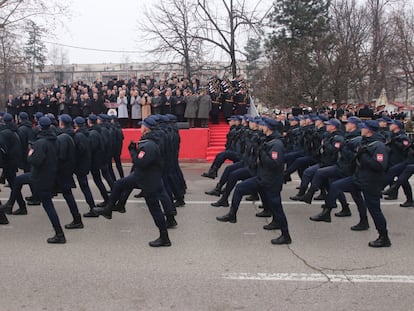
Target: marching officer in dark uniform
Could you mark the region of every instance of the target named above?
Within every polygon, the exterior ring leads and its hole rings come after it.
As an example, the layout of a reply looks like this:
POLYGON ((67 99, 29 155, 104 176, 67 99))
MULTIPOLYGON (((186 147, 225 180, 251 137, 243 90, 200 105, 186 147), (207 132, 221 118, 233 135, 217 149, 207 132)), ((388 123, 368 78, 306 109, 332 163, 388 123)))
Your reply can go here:
POLYGON ((41 117, 39 120, 39 125, 41 129, 28 153, 28 160, 31 165, 31 183, 33 187, 34 193, 40 200, 52 224, 55 231, 55 236, 47 240, 48 243, 61 244, 66 243, 65 235, 60 224, 60 221, 52 201, 52 192, 54 188, 57 175, 58 161, 57 139, 54 131, 50 128, 51 122, 48 117, 41 117))
POLYGON ((17 129, 13 121, 13 116, 8 113, 4 113, 3 118, 4 124, 0 125, 0 136, 1 144, 5 153, 3 168, 3 173, 5 178, 8 182, 11 188, 13 187, 17 172, 22 163, 22 152, 20 139, 17 133, 17 129))
POLYGON ((230 173, 226 182, 226 186, 223 192, 221 198, 217 202, 211 203, 211 206, 218 207, 222 206, 226 207, 229 206, 228 199, 231 192, 239 180, 244 180, 250 178, 256 174, 257 164, 257 159, 260 148, 264 140, 264 135, 262 131, 260 131, 258 123, 251 121, 249 124, 250 129, 248 130, 246 143, 240 164, 241 162, 242 166, 235 170, 230 173))
MULTIPOLYGON (((105 114, 98 115, 97 123, 100 128, 101 137, 103 142, 104 152, 101 156, 103 156, 103 160, 104 162, 100 168, 101 173, 104 178, 108 184, 111 190, 113 189, 114 181, 111 176, 109 172, 109 166, 112 165, 112 158, 114 145, 115 143, 114 138, 111 134, 111 130, 112 130, 110 126, 107 122, 109 118, 109 116, 105 114)), ((97 205, 98 206, 103 206, 107 203, 104 202, 97 205)))
POLYGON ((34 140, 35 134, 32 127, 32 123, 29 119, 29 115, 25 112, 21 112, 19 115, 19 122, 17 130, 17 133, 19 136, 22 149, 22 163, 21 167, 25 173, 30 171, 30 166, 28 162, 26 157, 28 150, 29 142, 34 140))
MULTIPOLYGON (((411 143, 410 140, 404 130, 404 125, 401 121, 397 120, 392 120, 389 127, 391 133, 390 140, 386 144, 389 149, 389 155, 388 170, 385 176, 384 186, 391 185, 395 177, 401 174, 404 170, 407 164, 406 162, 408 149, 411 143)), ((398 197, 398 193, 397 189, 393 188, 383 193, 389 196, 384 198, 387 200, 396 200, 398 197)))
POLYGON ((217 177, 217 173, 219 169, 226 159, 233 161, 233 163, 240 161, 240 154, 236 150, 236 143, 239 136, 238 135, 242 127, 241 122, 241 116, 232 116, 229 120, 230 129, 227 134, 226 139, 225 150, 217 154, 213 162, 208 171, 209 172, 205 172, 200 176, 214 179, 217 177))
POLYGON ((151 116, 145 119, 142 123, 141 130, 143 135, 138 143, 131 142, 128 148, 133 162, 133 169, 131 174, 124 178, 117 180, 115 184, 107 205, 101 208, 96 208, 95 212, 109 219, 112 219, 112 212, 123 191, 127 191, 130 193, 133 189, 138 187, 142 189, 144 198, 156 225, 160 232, 160 237, 148 244, 153 247, 172 246, 168 234, 166 221, 159 204, 160 198, 159 194, 162 189, 162 172, 164 163, 157 143, 158 139, 153 137, 152 131, 157 125, 157 121, 151 116))
POLYGON ((269 118, 265 118, 262 123, 263 131, 266 136, 265 142, 259 152, 258 160, 257 175, 246 180, 238 184, 235 189, 232 200, 231 208, 229 213, 223 216, 217 218, 218 221, 236 223, 237 221, 236 214, 243 195, 259 192, 265 205, 271 209, 275 220, 277 221, 282 232, 281 236, 272 240, 272 244, 278 245, 291 243, 291 238, 289 233, 287 220, 282 207, 280 191, 282 190, 283 182, 284 150, 282 141, 278 138, 279 134, 276 132, 277 126, 277 122, 269 118))
POLYGON ((95 206, 94 199, 91 191, 89 185, 87 176, 91 169, 92 155, 91 145, 89 139, 89 132, 85 125, 85 119, 82 117, 77 117, 74 119, 75 131, 73 138, 75 143, 75 155, 76 163, 74 172, 76 176, 81 190, 90 209, 88 213, 84 214, 84 217, 98 217, 98 215, 92 212, 91 212, 95 206))
POLYGON ((74 139, 73 140, 74 133, 72 125, 72 118, 67 114, 63 114, 59 116, 59 126, 57 138, 58 154, 58 172, 57 181, 58 191, 61 191, 64 198, 68 206, 73 219, 73 221, 69 224, 65 225, 65 229, 80 229, 84 227, 82 221, 76 202, 71 189, 74 184, 73 175, 76 165, 76 147, 74 139))
MULTIPOLYGON (((104 147, 104 143, 102 138, 101 127, 97 125, 97 115, 91 115, 88 117, 89 135, 88 136, 91 148, 91 168, 90 170, 94 181, 104 201, 101 205, 106 205, 108 201, 109 197, 106 189, 101 177, 101 173, 100 169, 104 166, 107 167, 103 153, 107 151, 104 147)), ((86 217, 95 217, 98 215, 91 210, 90 212, 82 216, 86 217)))
POLYGON ((317 146, 320 153, 320 158, 318 163, 314 165, 309 167, 304 171, 301 183, 299 192, 297 196, 290 198, 293 200, 306 201, 304 202, 310 203, 312 199, 315 192, 313 188, 305 194, 309 184, 312 180, 318 169, 331 166, 336 164, 338 156, 338 153, 341 147, 344 140, 343 136, 339 129, 341 126, 341 122, 336 119, 331 119, 325 123, 327 126, 327 131, 326 135, 322 138, 321 143, 317 146))
MULTIPOLYGON (((308 192, 314 192, 324 183, 344 178, 352 175, 355 168, 354 157, 362 139, 359 125, 361 122, 359 118, 355 117, 349 117, 346 122, 346 133, 344 137, 344 141, 340 148, 336 165, 326 167, 319 169, 313 178, 311 186, 308 192)), ((338 217, 346 217, 351 216, 351 212, 345 198, 344 194, 340 193, 338 198, 342 206, 342 210, 334 215, 338 217)), ((309 218, 314 221, 322 221, 329 222, 330 218, 326 215, 322 214, 317 215, 309 218)), ((308 202, 305 197, 304 201, 310 204, 310 197, 308 202)), ((308 193, 307 196, 311 196, 308 193)))
MULTIPOLYGON (((124 173, 121 160, 122 149, 124 137, 122 130, 116 117, 117 116, 112 116, 111 119, 111 123, 112 129, 114 133, 113 137, 114 141, 113 152, 113 159, 114 161, 120 178, 124 178, 124 173)), ((114 181, 115 180, 116 180, 112 167, 112 161, 111 164, 109 168, 114 181)))
POLYGON ((350 192, 354 200, 357 205, 360 216, 360 222, 350 230, 359 231, 367 230, 369 227, 367 216, 367 208, 370 213, 374 221, 376 228, 379 233, 377 240, 369 242, 369 247, 389 247, 391 243, 388 236, 387 225, 386 220, 381 210, 380 204, 381 192, 383 185, 384 174, 388 163, 388 151, 385 145, 383 136, 377 133, 379 126, 377 121, 371 120, 366 120, 362 125, 362 139, 355 158, 356 167, 353 176, 347 177, 333 182, 325 202, 324 208, 320 216, 326 219, 330 216, 331 209, 335 207, 335 202, 340 192, 350 192))

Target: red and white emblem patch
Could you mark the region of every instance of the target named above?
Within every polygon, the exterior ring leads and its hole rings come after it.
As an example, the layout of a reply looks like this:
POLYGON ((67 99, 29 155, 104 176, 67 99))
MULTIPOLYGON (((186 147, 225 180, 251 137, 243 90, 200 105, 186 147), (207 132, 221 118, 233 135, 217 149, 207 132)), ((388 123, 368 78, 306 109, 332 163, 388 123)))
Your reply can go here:
POLYGON ((30 149, 28 152, 28 156, 30 156, 34 153, 34 149, 30 149))
POLYGON ((339 149, 341 145, 340 142, 336 142, 334 146, 335 146, 335 148, 339 149))
POLYGON ((144 151, 140 151, 138 155, 138 159, 142 159, 145 155, 145 152, 144 151))
POLYGON ((383 162, 384 158, 384 155, 382 154, 377 154, 376 157, 377 162, 383 162))
POLYGON ((277 160, 278 158, 278 152, 273 151, 271 157, 272 155, 272 159, 274 160, 277 160))
POLYGON ((408 140, 404 140, 403 143, 404 146, 408 146, 409 145, 409 141, 408 140))

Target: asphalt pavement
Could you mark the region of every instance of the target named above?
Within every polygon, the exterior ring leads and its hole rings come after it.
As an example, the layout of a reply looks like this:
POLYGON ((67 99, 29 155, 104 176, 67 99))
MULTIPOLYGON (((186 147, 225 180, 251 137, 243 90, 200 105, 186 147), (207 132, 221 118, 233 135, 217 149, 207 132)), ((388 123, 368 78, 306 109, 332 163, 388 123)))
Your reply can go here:
MULTIPOLYGON (((156 249, 148 247, 148 241, 158 238, 158 232, 142 199, 129 198, 126 214, 115 213, 112 220, 101 218, 84 219, 85 229, 66 231, 67 245, 48 245, 45 240, 54 234, 43 208, 39 206, 28 207, 28 216, 9 216, 10 225, 0 226, 0 311, 13 310, 287 310, 414 310, 414 270, 414 210, 398 207, 405 197, 401 191, 399 201, 383 202, 382 208, 387 219, 392 247, 382 249, 368 248, 368 242, 377 238, 377 233, 370 217, 370 231, 354 232, 349 228, 358 222, 356 207, 351 203, 352 217, 340 218, 332 217, 332 223, 318 223, 310 221, 309 217, 319 212, 321 203, 316 201, 311 205, 290 201, 289 197, 297 192, 298 178, 284 187, 282 198, 293 241, 291 245, 274 246, 269 241, 279 235, 279 231, 266 231, 261 228, 270 220, 255 217, 258 202, 243 201, 239 210, 237 224, 216 222, 215 217, 227 213, 228 208, 214 208, 209 205, 218 198, 205 195, 204 191, 212 189, 217 181, 199 176, 210 165, 205 163, 181 163, 188 186, 185 207, 179 208, 177 217, 178 227, 169 231, 173 247, 156 249)), ((60 194, 54 200, 62 225, 71 222, 71 215, 60 194)), ((81 213, 86 212, 88 208, 78 187, 74 191, 81 213)), ((3 186, 0 193, 1 201, 6 202, 10 189, 3 186)), ((95 200, 100 203, 99 193, 91 181, 95 200)), ((29 195, 28 189, 24 188, 24 194, 29 195)), ((130 171, 126 163, 125 172, 130 171)))

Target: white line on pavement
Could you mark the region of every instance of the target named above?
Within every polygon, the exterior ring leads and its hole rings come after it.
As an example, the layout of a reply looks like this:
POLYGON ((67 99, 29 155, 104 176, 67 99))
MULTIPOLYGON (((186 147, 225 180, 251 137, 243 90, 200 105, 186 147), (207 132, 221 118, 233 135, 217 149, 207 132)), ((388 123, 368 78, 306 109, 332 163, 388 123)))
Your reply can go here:
POLYGON ((397 283, 414 284, 414 275, 356 275, 334 274, 317 274, 295 273, 253 273, 255 274, 247 273, 230 273, 222 275, 224 279, 237 280, 273 281, 282 281, 305 282, 323 282, 346 283, 397 283))
MULTIPOLYGON (((215 201, 189 201, 185 200, 186 204, 201 205, 209 205, 214 202, 217 202, 215 201)), ((310 206, 306 204, 300 204, 304 202, 290 201, 284 201, 283 200, 282 205, 297 205, 310 206)), ((381 202, 382 207, 383 206, 389 206, 393 205, 398 206, 402 202, 398 201, 393 201, 395 202, 381 202)), ((145 201, 143 200, 128 200, 127 203, 145 203, 145 201)), ((54 203, 55 202, 65 202, 65 200, 60 198, 53 198, 54 203)), ((85 199, 76 199, 75 201, 78 203, 85 203, 85 199)), ((249 201, 241 201, 241 204, 255 204, 249 201)), ((7 201, 9 197, 2 197, 0 200, 5 201, 7 201)), ((255 205, 256 204, 261 204, 261 202, 260 201, 256 201, 255 205)), ((353 202, 347 202, 350 204, 355 205, 355 203, 353 202)), ((313 205, 319 205, 319 204, 319 203, 313 203, 313 205)), ((98 200, 95 202, 99 202, 103 200, 98 200)), ((321 202, 320 204, 324 204, 323 203, 323 201, 319 201, 321 202)))

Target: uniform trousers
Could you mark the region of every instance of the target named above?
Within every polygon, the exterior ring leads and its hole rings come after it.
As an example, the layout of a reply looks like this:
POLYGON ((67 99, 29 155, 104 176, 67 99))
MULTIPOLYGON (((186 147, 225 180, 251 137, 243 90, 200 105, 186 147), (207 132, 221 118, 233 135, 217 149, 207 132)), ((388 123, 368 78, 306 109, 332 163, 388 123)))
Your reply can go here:
POLYGON ((226 159, 230 160, 234 163, 240 161, 240 156, 237 152, 229 150, 226 150, 217 154, 212 164, 212 167, 220 168, 225 161, 226 159))
POLYGON ((231 206, 231 210, 237 213, 243 195, 255 193, 259 193, 263 201, 264 205, 269 207, 275 220, 277 221, 281 228, 282 232, 288 230, 288 225, 285 213, 284 213, 282 205, 280 191, 269 188, 264 187, 259 184, 257 175, 243 181, 236 186, 233 196, 231 206))
POLYGON ((339 193, 344 192, 349 192, 352 196, 358 208, 361 220, 362 219, 367 217, 367 208, 370 213, 372 217, 376 227, 379 233, 386 233, 387 229, 387 225, 386 220, 383 214, 381 209, 380 204, 381 193, 379 191, 377 194, 362 188, 355 183, 353 175, 345 178, 338 180, 331 184, 330 190, 325 201, 326 207, 331 208, 336 206, 335 202, 337 197, 339 193))

